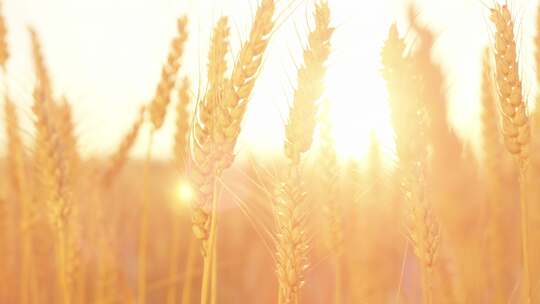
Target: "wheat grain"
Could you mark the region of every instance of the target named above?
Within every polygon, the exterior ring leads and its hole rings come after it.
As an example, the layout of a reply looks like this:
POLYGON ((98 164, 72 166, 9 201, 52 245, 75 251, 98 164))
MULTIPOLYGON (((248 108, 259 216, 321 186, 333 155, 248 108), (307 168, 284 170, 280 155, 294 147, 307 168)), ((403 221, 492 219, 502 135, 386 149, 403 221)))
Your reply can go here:
POLYGON ((181 65, 181 61, 183 56, 186 42, 188 38, 187 24, 188 20, 185 16, 178 19, 177 24, 177 35, 172 41, 166 64, 162 67, 161 77, 154 96, 149 108, 150 116, 150 120, 152 123, 155 130, 160 129, 163 124, 165 118, 167 107, 171 99, 171 93, 175 85, 177 75, 181 65))

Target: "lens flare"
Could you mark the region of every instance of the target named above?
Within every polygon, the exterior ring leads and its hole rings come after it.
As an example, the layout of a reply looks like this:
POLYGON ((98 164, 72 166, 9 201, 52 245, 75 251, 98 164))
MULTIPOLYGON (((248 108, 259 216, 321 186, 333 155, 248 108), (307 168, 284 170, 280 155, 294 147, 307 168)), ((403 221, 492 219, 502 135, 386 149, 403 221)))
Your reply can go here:
POLYGON ((176 201, 176 209, 179 209, 189 207, 191 203, 194 199, 195 197, 195 193, 193 188, 188 179, 183 178, 178 181, 175 191, 176 201))

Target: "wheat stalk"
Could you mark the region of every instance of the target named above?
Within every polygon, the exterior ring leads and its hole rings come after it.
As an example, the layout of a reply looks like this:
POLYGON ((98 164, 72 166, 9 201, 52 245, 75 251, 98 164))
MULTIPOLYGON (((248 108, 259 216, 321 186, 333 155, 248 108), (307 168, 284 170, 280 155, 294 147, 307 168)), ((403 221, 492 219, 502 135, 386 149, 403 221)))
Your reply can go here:
POLYGON ((166 64, 163 66, 160 80, 157 87, 154 97, 149 106, 150 120, 152 124, 152 128, 150 132, 146 156, 144 174, 144 184, 142 206, 139 229, 138 256, 138 272, 137 289, 138 293, 137 297, 138 303, 142 304, 146 303, 147 291, 147 254, 148 232, 148 212, 150 207, 149 190, 150 177, 149 179, 150 162, 152 157, 152 148, 155 132, 159 130, 163 125, 168 106, 171 99, 171 93, 175 86, 178 72, 180 68, 186 42, 188 37, 187 24, 188 20, 185 15, 177 20, 177 34, 172 41, 169 52, 166 64))
POLYGON ((194 205, 192 219, 192 227, 195 237, 203 243, 201 247, 204 267, 201 288, 201 304, 208 303, 209 286, 211 282, 212 262, 214 248, 213 237, 215 226, 214 210, 216 203, 216 179, 219 174, 216 170, 216 160, 217 150, 213 135, 217 133, 216 118, 216 108, 220 98, 227 69, 226 55, 229 49, 229 26, 227 17, 221 17, 216 24, 212 34, 208 59, 208 89, 205 97, 198 104, 197 114, 193 128, 192 163, 193 167, 191 179, 197 191, 197 198, 194 205))
POLYGON ((32 109, 36 118, 35 125, 36 130, 35 143, 35 164, 39 172, 39 187, 35 194, 37 199, 42 199, 46 204, 49 214, 49 220, 56 238, 55 246, 60 299, 64 303, 70 303, 73 299, 73 283, 75 278, 77 254, 74 250, 75 231, 72 231, 70 219, 73 213, 72 190, 69 184, 69 165, 66 161, 66 151, 63 147, 58 129, 59 125, 56 106, 53 101, 51 85, 47 70, 45 66, 38 35, 32 28, 29 29, 32 45, 32 51, 36 76, 36 81, 33 94, 34 102, 32 109))
POLYGON ((191 304, 191 298, 193 279, 193 275, 195 271, 195 266, 197 250, 195 242, 190 239, 188 253, 186 259, 185 276, 181 298, 181 304, 191 304))
POLYGON ((516 53, 516 44, 513 31, 514 26, 509 9, 506 5, 496 5, 491 11, 491 20, 494 24, 496 29, 494 50, 495 54, 496 77, 497 91, 499 99, 499 107, 501 114, 502 134, 506 148, 515 159, 520 169, 520 191, 521 213, 522 259, 523 266, 522 279, 523 279, 522 288, 523 303, 530 303, 532 298, 530 282, 528 232, 528 206, 525 198, 526 190, 526 173, 529 162, 530 124, 525 101, 522 94, 522 86, 519 75, 516 53))
POLYGON ((497 108, 496 99, 489 59, 490 55, 489 50, 486 49, 483 56, 482 75, 482 87, 481 91, 482 111, 481 115, 482 129, 482 143, 486 168, 486 177, 488 181, 488 198, 489 202, 488 209, 488 240, 490 248, 491 274, 494 286, 495 294, 495 303, 505 303, 506 299, 504 292, 503 269, 501 263, 504 257, 503 246, 497 238, 500 233, 500 223, 503 215, 502 204, 502 194, 500 190, 503 184, 500 165, 502 143, 500 141, 500 134, 498 128, 498 123, 499 117, 497 108))
POLYGON ((179 89, 179 100, 176 109, 177 118, 176 119, 176 129, 174 145, 174 155, 176 166, 180 172, 184 173, 188 157, 188 145, 190 128, 191 116, 190 112, 191 102, 190 88, 191 84, 189 78, 185 77, 181 82, 181 85, 179 89))
POLYGON ((104 172, 101 178, 101 182, 104 187, 107 188, 111 186, 116 176, 119 174, 128 158, 129 152, 130 152, 138 137, 142 126, 144 122, 144 115, 146 111, 146 107, 142 106, 136 119, 128 132, 121 141, 114 154, 111 156, 109 161, 110 163, 107 168, 104 172))
POLYGON ((338 196, 338 180, 339 172, 334 140, 332 132, 333 131, 330 114, 330 103, 329 99, 325 99, 323 103, 319 122, 320 126, 321 149, 320 153, 322 185, 325 189, 324 204, 323 209, 327 225, 329 243, 330 249, 336 252, 335 259, 335 294, 334 303, 342 303, 342 287, 341 276, 342 272, 341 265, 341 251, 343 243, 342 215, 342 211, 338 196))
MULTIPOLYGON (((7 159, 13 187, 20 204, 19 227, 21 255, 19 273, 20 286, 19 291, 19 303, 24 304, 29 303, 29 286, 34 279, 30 270, 30 266, 32 259, 32 241, 27 230, 31 220, 31 205, 30 188, 28 184, 25 162, 24 147, 19 132, 19 123, 15 106, 9 96, 7 80, 7 62, 10 56, 7 40, 7 28, 3 14, 0 14, 0 66, 2 67, 4 79, 4 105, 8 154, 7 159)), ((0 10, 2 5, 0 2, 0 10)))
MULTIPOLYGON (((176 119, 176 129, 174 145, 174 156, 176 167, 181 174, 183 180, 186 170, 186 165, 188 157, 188 144, 191 118, 190 112, 191 100, 190 89, 191 85, 188 77, 184 77, 181 82, 179 90, 179 100, 176 109, 177 118, 176 119)), ((167 294, 167 303, 172 304, 177 303, 177 284, 178 260, 180 253, 180 249, 181 223, 175 213, 172 219, 173 223, 172 241, 173 245, 170 253, 169 286, 167 294)))
POLYGON ((439 243, 439 232, 438 223, 433 214, 431 204, 427 201, 425 187, 425 172, 427 164, 426 112, 422 103, 422 81, 414 71, 410 61, 404 57, 405 44, 399 37, 395 23, 390 29, 388 38, 383 48, 382 55, 383 69, 382 73, 387 83, 393 128, 396 134, 396 146, 398 157, 398 168, 401 175, 403 196, 409 207, 407 221, 410 237, 413 244, 415 254, 420 262, 422 273, 422 282, 423 302, 430 304, 434 302, 432 289, 434 265, 439 243), (404 102, 408 103, 406 107, 402 108, 398 106, 404 102))
MULTIPOLYGON (((535 61, 537 69, 536 78, 537 83, 540 83, 540 69, 537 67, 540 67, 540 5, 538 9, 537 16, 536 24, 537 32, 534 41, 536 49, 535 52, 535 61)), ((540 91, 536 97, 536 103, 535 112, 531 115, 531 119, 534 131, 540 130, 540 91)), ((538 145, 539 138, 536 135, 533 139, 537 142, 536 144, 538 145)))
POLYGON ((196 238, 202 241, 202 255, 206 258, 208 254, 208 239, 210 234, 211 212, 211 206, 214 195, 213 190, 213 186, 216 175, 215 168, 215 144, 212 138, 216 128, 215 123, 215 110, 218 99, 218 95, 221 89, 227 67, 226 60, 226 55, 229 48, 229 28, 226 16, 222 17, 217 23, 213 32, 208 58, 208 73, 209 87, 206 96, 198 104, 195 122, 193 128, 192 162, 193 168, 191 178, 198 192, 196 203, 194 207, 192 219, 193 225, 193 231, 196 238))
POLYGON ((211 215, 215 213, 216 199, 216 178, 220 176, 223 170, 230 166, 234 158, 234 148, 240 131, 240 127, 250 95, 256 80, 274 23, 273 18, 275 7, 274 0, 263 0, 258 7, 251 30, 249 38, 242 48, 235 64, 230 79, 225 79, 226 65, 225 55, 228 50, 228 39, 229 31, 227 19, 222 17, 216 25, 211 42, 208 73, 209 89, 203 101, 199 103, 193 134, 192 161, 194 169, 192 179, 198 191, 198 195, 193 214, 193 230, 196 237, 202 241, 202 250, 204 261, 203 280, 201 290, 201 303, 207 303, 208 289, 208 283, 212 269, 211 261, 214 254, 214 230, 216 219, 211 215))
POLYGON ((322 96, 324 89, 323 83, 326 70, 325 64, 330 54, 330 40, 334 29, 330 25, 330 11, 327 1, 316 4, 314 13, 315 27, 308 35, 308 46, 303 55, 303 63, 298 72, 298 82, 286 127, 284 150, 289 162, 289 172, 285 181, 279 185, 275 194, 274 213, 276 225, 276 269, 279 286, 279 303, 288 304, 298 304, 300 289, 303 284, 304 273, 308 265, 308 240, 306 234, 305 193, 301 182, 300 171, 301 155, 309 150, 312 142, 317 116, 318 102, 322 96))
POLYGON ((6 95, 4 105, 6 120, 6 130, 8 142, 8 162, 11 168, 9 170, 11 173, 13 188, 19 200, 20 206, 19 225, 21 240, 21 244, 20 279, 20 293, 19 302, 22 304, 28 303, 29 289, 29 285, 32 278, 30 271, 30 265, 32 258, 32 242, 28 232, 31 219, 31 201, 24 161, 24 154, 22 141, 19 134, 19 125, 16 110, 12 101, 6 95))
POLYGON ((67 183, 66 165, 64 161, 64 154, 59 141, 59 135, 52 121, 45 102, 39 99, 40 96, 35 96, 33 111, 36 117, 37 141, 38 145, 36 149, 39 156, 40 163, 36 163, 36 167, 40 169, 40 179, 42 186, 40 193, 47 205, 49 212, 49 219, 57 238, 56 249, 57 264, 61 301, 66 304, 71 302, 71 285, 69 281, 70 261, 68 257, 69 253, 69 239, 68 241, 69 220, 72 210, 72 204, 67 183))
MULTIPOLYGON (((123 168, 136 141, 139 136, 141 128, 145 122, 146 106, 141 106, 139 110, 136 118, 129 130, 124 136, 116 150, 109 158, 107 166, 100 177, 101 186, 104 192, 110 188, 123 168)), ((110 272, 114 271, 114 266, 110 260, 114 258, 109 254, 110 246, 105 240, 106 234, 99 239, 99 246, 100 262, 98 266, 98 276, 100 281, 110 275, 110 272)), ((96 303, 101 304, 105 299, 108 294, 113 294, 113 290, 106 288, 106 281, 97 282, 96 303)), ((98 221, 103 215, 102 206, 100 206, 96 209, 98 221)), ((103 227, 100 227, 102 233, 105 234, 103 227)))

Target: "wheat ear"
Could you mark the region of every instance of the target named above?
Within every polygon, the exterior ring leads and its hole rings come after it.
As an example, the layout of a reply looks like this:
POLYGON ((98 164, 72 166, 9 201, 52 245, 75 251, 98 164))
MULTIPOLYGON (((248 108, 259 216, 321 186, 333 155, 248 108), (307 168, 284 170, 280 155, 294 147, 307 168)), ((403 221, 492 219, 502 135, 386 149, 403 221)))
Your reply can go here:
POLYGON ((191 179, 197 191, 197 197, 193 208, 192 227, 195 237, 202 242, 201 251, 203 258, 203 273, 200 300, 202 304, 208 303, 209 287, 211 282, 212 262, 212 257, 214 253, 214 240, 215 218, 213 209, 216 205, 216 179, 219 174, 216 169, 217 150, 213 135, 217 133, 216 118, 216 108, 220 98, 227 69, 227 63, 226 56, 229 50, 229 37, 230 31, 227 17, 220 17, 213 30, 208 57, 208 89, 203 99, 199 101, 193 128, 193 139, 191 153, 192 174, 191 179))
POLYGON ((36 117, 36 133, 38 146, 36 148, 41 163, 36 163, 36 167, 40 170, 40 180, 42 184, 40 195, 46 202, 49 212, 49 219, 57 238, 56 251, 59 286, 62 303, 67 304, 71 302, 71 285, 69 281, 70 266, 68 265, 69 261, 69 221, 72 209, 72 204, 67 183, 66 165, 64 161, 64 152, 61 148, 59 140, 59 135, 51 119, 50 114, 47 110, 45 101, 39 99, 40 96, 35 96, 33 111, 36 117))
POLYGON ((528 243, 528 207, 525 196, 526 192, 526 178, 529 161, 530 124, 525 101, 522 94, 522 85, 519 75, 516 53, 516 44, 514 36, 514 26, 509 9, 506 5, 496 5, 491 11, 491 19, 495 26, 495 46, 496 84, 499 101, 499 107, 502 118, 502 133, 507 150, 513 155, 520 169, 521 234, 522 240, 522 261, 523 265, 522 278, 522 303, 531 303, 531 295, 528 243))
POLYGON ((171 100, 171 94, 175 86, 178 72, 180 69, 186 41, 188 37, 187 24, 188 20, 185 15, 177 20, 177 34, 172 41, 166 63, 162 69, 161 77, 156 90, 154 97, 149 106, 150 120, 152 124, 152 129, 150 130, 149 141, 147 145, 147 149, 144 173, 144 184, 142 208, 140 222, 140 226, 138 250, 138 303, 143 304, 146 302, 146 268, 148 233, 148 226, 149 194, 149 169, 152 156, 152 148, 155 132, 162 127, 167 111, 168 106, 171 100))
POLYGON ((178 72, 181 66, 181 62, 184 52, 185 46, 188 36, 187 25, 188 21, 187 17, 183 16, 177 20, 177 34, 172 41, 166 63, 163 65, 160 79, 153 99, 149 107, 150 116, 150 120, 155 130, 160 129, 165 119, 166 111, 171 99, 171 93, 175 85, 178 72))
POLYGON ((404 57, 404 43, 399 37, 395 23, 390 29, 388 38, 382 50, 383 75, 387 84, 391 113, 391 118, 396 137, 398 160, 398 167, 401 180, 403 195, 409 206, 409 212, 407 218, 407 225, 415 254, 420 261, 423 299, 424 303, 430 304, 434 302, 432 289, 434 265, 438 249, 439 239, 439 232, 438 223, 434 215, 430 204, 427 200, 425 188, 425 174, 427 163, 426 112, 422 103, 422 80, 414 71, 410 61, 404 57), (404 109, 398 106, 404 101, 407 105, 404 109))
POLYGON ((28 28, 30 35, 32 47, 32 54, 34 66, 36 77, 36 82, 34 90, 34 97, 38 97, 40 101, 45 102, 48 109, 53 102, 53 95, 51 81, 49 76, 49 72, 46 66, 43 56, 42 48, 39 36, 37 32, 32 28, 28 28))
POLYGON ((207 242, 210 234, 211 210, 212 201, 214 196, 213 190, 213 186, 216 174, 215 169, 215 145, 212 137, 215 129, 215 112, 219 92, 220 92, 225 76, 225 72, 227 68, 226 57, 229 47, 229 28, 226 16, 222 17, 217 23, 213 32, 208 58, 208 91, 206 95, 198 104, 195 121, 193 127, 193 141, 191 153, 193 170, 191 178, 197 190, 197 199, 194 207, 192 220, 193 222, 193 231, 196 238, 202 241, 202 253, 205 258, 208 254, 208 246, 207 242))
POLYGON ((182 79, 179 91, 179 100, 176 109, 177 118, 176 119, 176 129, 174 145, 174 157, 176 166, 180 172, 184 173, 188 156, 188 145, 191 118, 191 95, 190 91, 191 85, 189 78, 186 77, 182 79))
POLYGON ((68 166, 66 152, 62 145, 58 127, 57 110, 53 100, 50 78, 43 58, 41 45, 36 31, 31 28, 29 29, 31 40, 34 65, 36 76, 36 81, 33 94, 34 102, 32 109, 36 118, 35 123, 36 133, 35 138, 35 164, 39 171, 39 187, 36 193, 36 198, 43 199, 48 207, 50 222, 56 237, 56 247, 57 268, 60 298, 63 303, 71 303, 73 294, 73 282, 75 266, 73 243, 75 236, 71 228, 71 220, 73 210, 72 193, 69 183, 68 166))
POLYGON ((66 97, 63 97, 57 108, 58 125, 58 129, 62 146, 66 153, 69 172, 68 172, 72 185, 78 176, 77 172, 81 159, 78 149, 77 139, 75 133, 75 125, 73 121, 72 110, 71 105, 66 97))
POLYGON ((215 122, 216 126, 213 136, 213 140, 219 150, 217 157, 216 169, 218 173, 227 168, 232 164, 234 157, 234 149, 241 129, 241 125, 245 113, 262 64, 263 58, 269 42, 270 35, 274 27, 274 19, 275 5, 274 0, 262 0, 257 10, 248 40, 242 47, 233 69, 231 78, 225 81, 223 85, 223 91, 216 105, 215 122))
POLYGON ((267 46, 270 33, 273 28, 273 17, 275 5, 273 0, 263 0, 258 7, 249 38, 240 51, 230 79, 225 79, 226 65, 225 55, 228 50, 228 38, 229 32, 227 19, 221 18, 216 25, 211 42, 208 73, 209 89, 205 97, 199 104, 193 134, 192 156, 194 171, 192 179, 198 190, 198 196, 193 215, 193 230, 196 237, 202 241, 204 262, 203 281, 201 289, 201 303, 207 303, 208 289, 208 282, 212 267, 211 263, 214 247, 214 229, 216 220, 212 215, 216 211, 211 209, 216 206, 216 178, 220 176, 223 170, 229 167, 233 160, 233 151, 240 129, 241 122, 261 65, 264 52, 267 46))
POLYGON ((334 29, 330 25, 330 11, 327 1, 316 4, 314 13, 315 29, 308 34, 308 46, 303 55, 303 63, 298 72, 298 82, 286 127, 284 151, 290 163, 288 175, 285 181, 280 184, 275 194, 274 213, 276 225, 276 269, 279 286, 279 303, 286 304, 298 304, 300 289, 303 284, 305 270, 308 266, 308 242, 306 232, 306 216, 305 212, 306 194, 303 190, 300 174, 301 155, 309 150, 311 145, 316 123, 318 107, 318 102, 322 96, 324 89, 323 83, 326 70, 325 64, 330 54, 330 40, 334 29))

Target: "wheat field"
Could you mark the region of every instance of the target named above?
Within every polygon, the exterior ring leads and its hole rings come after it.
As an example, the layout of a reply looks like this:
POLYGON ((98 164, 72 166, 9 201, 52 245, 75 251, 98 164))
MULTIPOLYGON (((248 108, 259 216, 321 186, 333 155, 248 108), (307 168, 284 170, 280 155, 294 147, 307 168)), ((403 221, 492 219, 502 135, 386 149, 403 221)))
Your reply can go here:
MULTIPOLYGON (((203 18, 189 9, 176 11, 164 57, 153 60, 160 65, 155 81, 143 81, 151 97, 108 107, 96 122, 80 119, 81 101, 69 94, 69 86, 56 77, 49 55, 78 41, 52 48, 40 25, 26 24, 24 30, 10 31, 20 20, 5 13, 19 0, 2 0, 0 24, 0 52, 2 108, 0 203, 0 303, 43 304, 49 303, 204 304, 230 303, 327 304, 467 304, 540 303, 540 98, 535 95, 540 79, 540 3, 473 1, 482 15, 479 28, 466 30, 487 36, 476 55, 462 57, 461 69, 471 61, 476 68, 468 70, 452 69, 453 61, 436 50, 446 32, 424 20, 422 5, 396 3, 381 27, 382 39, 354 34, 363 32, 333 14, 346 0, 267 0, 239 1, 230 7, 243 12, 229 16, 226 10, 212 9, 213 18, 203 18), (456 128, 459 117, 470 117, 471 106, 455 106, 453 100, 470 93, 477 111, 472 123, 456 128), (109 139, 92 134, 108 119, 115 121, 103 133, 120 133, 109 149, 104 143, 109 139), (275 119, 260 104, 277 97, 283 105, 275 119), (26 82, 16 68, 21 60, 31 67, 31 79, 26 82), (362 53, 347 52, 345 40, 366 51, 362 53), (269 134, 280 134, 277 148, 264 148, 273 140, 269 134), (462 78, 468 86, 452 86, 453 78, 462 78), (342 148, 361 143, 365 152, 342 148), (352 56, 363 57, 361 64, 347 62, 352 56), (10 42, 28 40, 26 49, 10 42), (535 8, 536 19, 523 12, 535 8)), ((458 36, 459 45, 445 44, 447 53, 466 47, 472 37, 458 36)), ((137 54, 131 68, 121 73, 136 74, 137 54)), ((124 27, 125 37, 138 34, 124 27)), ((71 82, 84 81, 73 73, 71 82)), ((141 6, 153 13, 151 3, 141 6)))

